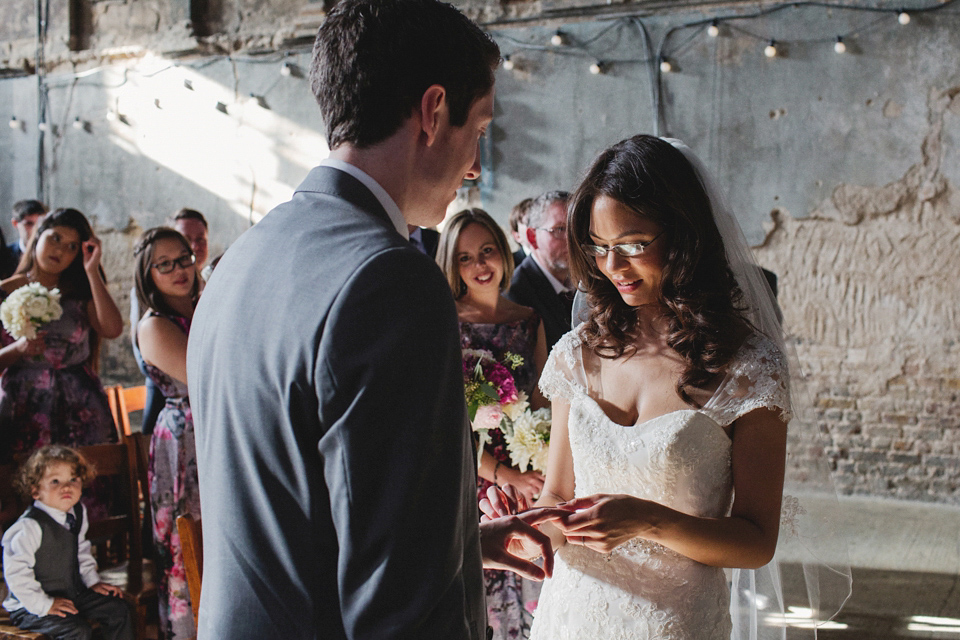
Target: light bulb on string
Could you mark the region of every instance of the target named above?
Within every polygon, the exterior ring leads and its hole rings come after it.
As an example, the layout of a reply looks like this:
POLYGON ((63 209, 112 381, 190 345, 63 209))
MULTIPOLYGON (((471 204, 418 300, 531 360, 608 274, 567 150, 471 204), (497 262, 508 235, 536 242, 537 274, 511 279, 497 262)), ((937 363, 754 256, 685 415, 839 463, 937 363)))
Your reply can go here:
POLYGON ((775 40, 770 40, 768 44, 764 50, 764 55, 768 58, 773 58, 777 56, 778 52, 775 40))
POLYGON ((505 70, 509 71, 515 69, 515 63, 508 54, 504 58, 502 65, 505 70))
POLYGON ((85 129, 85 124, 81 119, 80 117, 76 117, 72 124, 73 128, 77 130, 81 130, 85 129))
POLYGON ((660 62, 659 66, 661 73, 671 73, 673 70, 673 66, 671 62, 663 57, 660 62))
POLYGON ((842 54, 846 53, 847 49, 846 45, 843 40, 841 36, 838 36, 834 45, 834 51, 838 54, 842 54))
POLYGON ((16 116, 12 116, 8 123, 10 129, 22 129, 21 121, 16 118, 16 116))
POLYGON ((899 24, 904 25, 909 25, 911 18, 910 14, 903 10, 901 10, 898 15, 897 19, 898 19, 899 24))
POLYGON ((558 30, 551 36, 550 43, 554 46, 563 46, 566 42, 566 36, 562 31, 558 30))
POLYGON ((594 75, 598 75, 603 74, 606 70, 606 64, 602 61, 597 61, 590 65, 589 69, 590 73, 594 75))
POLYGON ((37 126, 38 130, 42 132, 47 132, 49 129, 49 125, 44 121, 40 121, 37 126))
POLYGON ((707 28, 707 33, 710 37, 715 38, 719 36, 720 31, 718 23, 715 19, 707 28))

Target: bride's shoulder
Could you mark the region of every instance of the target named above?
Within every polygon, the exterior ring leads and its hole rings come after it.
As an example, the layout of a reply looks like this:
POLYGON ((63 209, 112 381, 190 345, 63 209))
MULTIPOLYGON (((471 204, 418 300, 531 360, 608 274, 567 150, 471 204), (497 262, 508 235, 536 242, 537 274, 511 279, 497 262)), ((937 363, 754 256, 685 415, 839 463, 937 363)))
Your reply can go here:
POLYGON ((745 338, 730 367, 735 373, 743 373, 748 371, 762 369, 771 373, 780 372, 786 373, 788 369, 788 364, 782 343, 764 334, 754 331, 745 338))

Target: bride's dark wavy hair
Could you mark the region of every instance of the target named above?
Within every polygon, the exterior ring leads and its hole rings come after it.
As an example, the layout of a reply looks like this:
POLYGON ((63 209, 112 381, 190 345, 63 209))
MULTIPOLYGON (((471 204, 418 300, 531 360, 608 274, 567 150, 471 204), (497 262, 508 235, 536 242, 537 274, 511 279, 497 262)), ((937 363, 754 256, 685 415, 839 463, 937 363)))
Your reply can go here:
POLYGON ((618 143, 598 155, 571 199, 568 211, 568 236, 571 273, 586 296, 590 311, 581 335, 586 345, 605 358, 616 358, 632 351, 639 331, 637 310, 625 303, 613 284, 600 272, 595 258, 586 254, 580 245, 593 243, 590 234, 591 213, 595 199, 603 195, 625 205, 639 216, 656 222, 663 229, 664 265, 658 296, 668 325, 667 344, 685 359, 687 365, 675 387, 681 398, 696 406, 687 390, 705 387, 730 362, 742 339, 744 327, 750 325, 740 310, 742 295, 728 263, 709 199, 695 170, 679 150, 660 138, 640 134, 618 143))

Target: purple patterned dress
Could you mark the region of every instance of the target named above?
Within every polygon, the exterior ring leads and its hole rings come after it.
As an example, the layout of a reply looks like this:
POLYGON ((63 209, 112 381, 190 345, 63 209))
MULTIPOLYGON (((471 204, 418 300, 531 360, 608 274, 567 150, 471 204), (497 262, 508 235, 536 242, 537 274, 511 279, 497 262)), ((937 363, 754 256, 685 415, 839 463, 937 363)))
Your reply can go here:
MULTIPOLYGON (((64 312, 60 319, 49 323, 40 330, 46 348, 41 354, 26 357, 6 369, 0 377, 0 462, 10 462, 15 455, 28 453, 46 444, 61 444, 74 447, 116 441, 116 431, 102 384, 89 363, 94 335, 87 314, 87 301, 65 298, 60 301, 64 312)), ((10 345, 15 340, 5 331, 0 328, 0 346, 10 345)), ((9 295, 0 289, 0 301, 9 295)))
MULTIPOLYGON (((169 640, 190 638, 194 636, 192 609, 186 579, 179 535, 176 530, 176 520, 179 515, 189 514, 197 518, 201 516, 193 421, 186 385, 169 376, 151 364, 145 364, 146 372, 167 399, 158 417, 151 438, 148 477, 153 518, 153 533, 158 559, 159 579, 158 590, 160 626, 164 639, 169 640)), ((149 315, 167 318, 188 334, 191 321, 182 317, 164 315, 151 311, 149 315)))
MULTIPOLYGON (((484 570, 488 624, 494 629, 494 640, 511 640, 529 637, 530 628, 539 595, 541 583, 525 580, 510 571, 484 570)), ((522 366, 513 371, 517 389, 526 392, 530 398, 538 381, 534 357, 540 317, 535 313, 526 319, 501 324, 460 322, 461 347, 465 349, 485 349, 492 352, 499 360, 508 352, 522 356, 525 361, 522 366)), ((503 436, 499 430, 490 430, 491 442, 485 448, 497 460, 510 467, 510 459, 503 436)), ((478 477, 478 500, 486 495, 486 490, 492 484, 478 477)))

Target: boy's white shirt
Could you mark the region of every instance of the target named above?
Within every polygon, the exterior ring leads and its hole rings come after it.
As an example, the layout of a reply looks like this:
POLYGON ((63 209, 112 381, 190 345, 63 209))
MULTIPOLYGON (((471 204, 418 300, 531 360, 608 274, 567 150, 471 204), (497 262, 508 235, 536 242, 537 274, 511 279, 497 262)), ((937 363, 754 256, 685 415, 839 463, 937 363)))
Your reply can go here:
MULTIPOLYGON (((35 555, 42 541, 42 531, 40 525, 34 519, 21 516, 4 534, 2 539, 3 553, 3 573, 10 594, 3 602, 3 607, 10 612, 23 608, 33 615, 40 616, 47 615, 55 599, 44 592, 34 574, 35 555)), ((90 542, 86 538, 88 520, 86 508, 82 506, 83 518, 78 540, 78 559, 81 578, 86 586, 90 587, 100 582, 96 561, 92 555, 90 542)), ((66 528, 66 512, 60 510, 35 500, 33 506, 45 512, 57 522, 66 528)))

